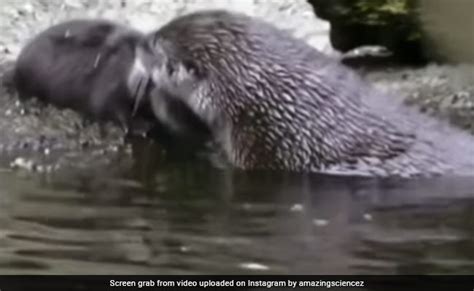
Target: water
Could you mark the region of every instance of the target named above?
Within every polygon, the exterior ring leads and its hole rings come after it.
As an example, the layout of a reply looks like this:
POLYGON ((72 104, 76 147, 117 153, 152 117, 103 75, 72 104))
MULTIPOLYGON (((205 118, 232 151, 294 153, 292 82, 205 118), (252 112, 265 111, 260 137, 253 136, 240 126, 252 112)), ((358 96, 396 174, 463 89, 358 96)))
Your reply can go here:
POLYGON ((262 172, 244 173, 215 168, 200 159, 174 158, 167 156, 155 146, 138 142, 133 149, 136 154, 128 155, 119 151, 105 159, 94 159, 84 165, 75 164, 52 173, 37 174, 20 171, 0 170, 0 273, 5 274, 314 274, 390 274, 437 273, 473 274, 474 270, 474 180, 469 178, 442 178, 412 181, 341 178, 313 175, 303 176, 262 172))

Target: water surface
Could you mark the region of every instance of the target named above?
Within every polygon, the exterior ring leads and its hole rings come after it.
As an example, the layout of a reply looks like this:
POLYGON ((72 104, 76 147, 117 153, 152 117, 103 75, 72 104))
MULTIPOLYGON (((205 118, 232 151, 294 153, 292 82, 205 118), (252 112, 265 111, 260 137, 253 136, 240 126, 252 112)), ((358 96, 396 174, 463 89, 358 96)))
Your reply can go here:
POLYGON ((50 173, 34 173, 9 169, 4 155, 0 175, 0 273, 5 274, 304 274, 470 274, 474 273, 474 179, 454 177, 417 180, 383 180, 352 178, 340 178, 318 175, 293 175, 277 173, 231 171, 214 167, 200 159, 170 157, 157 146, 142 142, 133 145, 133 155, 119 151, 105 156, 87 151, 78 155, 77 162, 50 173))

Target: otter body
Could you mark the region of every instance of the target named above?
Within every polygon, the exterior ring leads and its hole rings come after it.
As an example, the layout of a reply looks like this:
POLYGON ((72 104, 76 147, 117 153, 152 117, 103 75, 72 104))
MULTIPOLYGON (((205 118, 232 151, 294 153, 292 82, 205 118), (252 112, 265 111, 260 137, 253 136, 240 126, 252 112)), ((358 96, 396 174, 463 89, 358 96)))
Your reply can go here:
MULTIPOLYGON (((135 100, 140 95, 146 94, 146 87, 149 79, 145 71, 136 60, 136 45, 142 40, 143 35, 137 31, 128 28, 105 20, 73 20, 52 26, 38 35, 26 45, 19 55, 14 72, 14 82, 21 98, 36 97, 40 100, 60 107, 72 109, 94 119, 114 121, 126 129, 132 117, 135 100)), ((146 113, 146 109, 142 106, 138 115, 153 117, 151 113, 146 113)))
POLYGON ((445 149, 430 138, 425 138, 422 127, 385 108, 399 108, 390 99, 369 86, 349 69, 324 55, 301 40, 263 21, 240 14, 221 11, 204 11, 176 18, 160 29, 147 36, 149 49, 154 53, 155 62, 152 74, 156 87, 150 97, 157 119, 166 120, 170 118, 161 105, 171 98, 184 102, 202 121, 206 123, 234 166, 244 169, 266 169, 378 176, 403 176, 426 175, 451 171, 454 166, 441 154, 445 149), (385 103, 375 108, 370 103, 385 103))

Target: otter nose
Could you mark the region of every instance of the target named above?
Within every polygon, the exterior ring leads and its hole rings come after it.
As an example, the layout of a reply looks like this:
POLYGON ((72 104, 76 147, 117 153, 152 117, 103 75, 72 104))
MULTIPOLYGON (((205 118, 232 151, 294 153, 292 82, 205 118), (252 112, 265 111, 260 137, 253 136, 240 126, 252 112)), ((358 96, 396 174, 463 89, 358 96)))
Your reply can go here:
POLYGON ((138 108, 147 100, 145 99, 149 97, 152 87, 154 87, 154 78, 152 77, 155 65, 156 62, 151 54, 144 48, 138 45, 135 50, 135 58, 131 69, 129 74, 128 85, 133 97, 134 101, 132 112, 132 116, 136 115, 138 108))

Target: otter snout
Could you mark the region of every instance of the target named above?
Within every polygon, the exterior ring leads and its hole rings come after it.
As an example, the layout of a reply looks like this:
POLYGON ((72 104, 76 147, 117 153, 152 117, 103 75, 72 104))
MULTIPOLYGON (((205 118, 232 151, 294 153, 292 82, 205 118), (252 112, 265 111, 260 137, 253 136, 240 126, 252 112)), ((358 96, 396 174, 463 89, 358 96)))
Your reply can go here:
POLYGON ((145 96, 149 95, 151 89, 152 83, 152 70, 149 64, 149 58, 145 58, 145 53, 141 47, 136 47, 135 52, 135 56, 132 67, 131 67, 127 82, 127 85, 134 103, 131 116, 133 117, 137 114, 138 108, 142 105, 145 100, 145 96))
POLYGON ((168 130, 171 135, 181 138, 197 140, 204 140, 208 139, 210 135, 210 131, 207 125, 201 121, 188 105, 179 97, 190 96, 195 82, 192 71, 190 71, 180 62, 173 62, 170 57, 163 52, 159 43, 151 44, 148 37, 145 41, 136 48, 136 57, 130 74, 129 83, 129 87, 135 89, 135 100, 134 111, 142 104, 146 103, 150 108, 158 122, 168 130))

